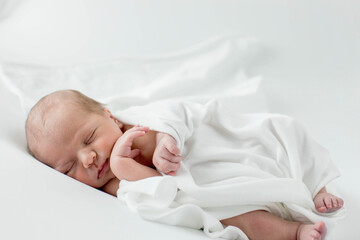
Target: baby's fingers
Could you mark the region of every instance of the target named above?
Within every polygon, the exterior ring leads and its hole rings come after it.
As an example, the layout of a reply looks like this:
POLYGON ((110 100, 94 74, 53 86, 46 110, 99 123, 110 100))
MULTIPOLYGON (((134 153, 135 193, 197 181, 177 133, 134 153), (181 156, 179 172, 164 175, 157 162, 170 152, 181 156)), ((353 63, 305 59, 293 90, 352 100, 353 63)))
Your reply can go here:
POLYGON ((180 163, 174 163, 162 158, 158 160, 155 165, 157 169, 158 170, 166 174, 170 173, 171 172, 175 172, 179 169, 180 165, 180 163))
POLYGON ((144 128, 137 128, 135 129, 133 128, 125 132, 121 138, 125 139, 124 140, 124 141, 132 143, 134 140, 135 139, 137 138, 145 135, 147 131, 146 128, 144 131, 144 128))
POLYGON ((178 163, 181 162, 182 158, 180 155, 175 155, 170 152, 165 148, 161 153, 161 157, 169 161, 174 163, 178 163))
POLYGON ((149 128, 150 127, 137 125, 133 127, 126 131, 127 132, 141 131, 145 131, 145 132, 149 131, 149 128))
POLYGON ((131 149, 130 158, 132 158, 133 159, 138 156, 141 152, 139 149, 133 149, 132 151, 131 149))
POLYGON ((175 142, 169 141, 165 143, 165 147, 171 154, 176 155, 174 156, 180 155, 180 149, 177 147, 175 142))
POLYGON ((146 133, 146 131, 138 130, 134 130, 132 131, 128 130, 120 137, 119 138, 115 144, 113 149, 113 153, 117 155, 129 157, 131 157, 133 153, 134 156, 136 152, 134 153, 131 152, 131 147, 133 144, 134 139, 145 135, 146 133))

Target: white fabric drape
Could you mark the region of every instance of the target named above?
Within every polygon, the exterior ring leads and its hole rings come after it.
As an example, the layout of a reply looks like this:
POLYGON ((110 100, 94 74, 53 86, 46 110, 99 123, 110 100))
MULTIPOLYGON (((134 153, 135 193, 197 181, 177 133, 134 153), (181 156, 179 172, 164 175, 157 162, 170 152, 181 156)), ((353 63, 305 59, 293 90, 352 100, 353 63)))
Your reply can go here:
POLYGON ((116 116, 125 123, 146 125, 154 130, 168 133, 175 138, 183 156, 182 166, 175 177, 155 177, 134 182, 121 181, 117 198, 124 200, 129 207, 146 219, 171 224, 203 229, 208 236, 232 239, 247 239, 246 235, 239 229, 232 227, 224 229, 219 220, 229 218, 247 212, 259 209, 264 209, 285 219, 307 222, 323 221, 331 228, 337 218, 344 216, 345 209, 334 213, 321 214, 317 212, 312 200, 316 193, 340 174, 332 163, 326 150, 309 137, 303 127, 292 118, 277 114, 238 114, 221 107, 215 100, 204 104, 168 100, 151 103, 145 106, 139 106, 116 112, 116 116))

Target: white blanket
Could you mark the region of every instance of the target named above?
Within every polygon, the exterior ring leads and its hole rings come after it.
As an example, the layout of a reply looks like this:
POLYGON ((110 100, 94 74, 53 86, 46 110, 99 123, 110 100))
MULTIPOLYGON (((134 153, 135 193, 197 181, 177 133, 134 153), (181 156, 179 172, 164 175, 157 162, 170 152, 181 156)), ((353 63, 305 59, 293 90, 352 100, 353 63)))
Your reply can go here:
POLYGON ((228 35, 213 38, 196 46, 174 53, 170 53, 157 56, 123 57, 115 61, 103 62, 97 64, 54 67, 37 66, 5 63, 0 63, 0 77, 8 88, 18 96, 23 107, 27 112, 43 96, 57 90, 64 89, 75 89, 103 103, 110 104, 118 109, 122 109, 135 105, 141 105, 157 100, 172 98, 188 98, 199 102, 203 102, 215 96, 222 102, 247 112, 265 111, 267 107, 259 84, 261 77, 249 77, 246 73, 249 67, 256 67, 255 63, 261 59, 259 45, 256 40, 235 35, 228 35), (232 104, 233 100, 239 100, 237 105, 232 104), (246 100, 252 103, 247 105, 246 100))
POLYGON ((176 176, 154 177, 135 182, 121 181, 118 193, 118 198, 125 201, 128 206, 144 218, 168 224, 185 226, 195 228, 202 228, 208 236, 232 239, 247 239, 246 235, 240 230, 234 227, 224 228, 219 220, 235 216, 252 210, 263 209, 271 212, 285 219, 307 222, 324 221, 330 228, 337 218, 344 216, 345 209, 334 213, 321 214, 316 211, 312 199, 319 190, 340 175, 330 160, 327 151, 311 139, 301 126, 291 118, 275 114, 238 114, 221 107, 216 101, 211 101, 204 105, 196 103, 173 101, 158 101, 145 106, 139 106, 116 112, 116 116, 125 123, 146 125, 155 130, 168 133, 176 139, 183 159, 181 168, 176 176))

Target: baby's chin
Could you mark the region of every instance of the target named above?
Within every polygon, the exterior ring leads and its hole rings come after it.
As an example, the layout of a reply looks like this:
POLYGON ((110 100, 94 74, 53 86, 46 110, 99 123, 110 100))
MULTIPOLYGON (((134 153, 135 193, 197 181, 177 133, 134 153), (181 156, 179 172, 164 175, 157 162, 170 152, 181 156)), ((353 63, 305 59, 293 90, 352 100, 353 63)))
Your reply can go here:
POLYGON ((95 182, 91 184, 83 182, 84 183, 90 186, 95 188, 100 189, 102 188, 112 180, 116 178, 114 174, 113 174, 111 170, 109 170, 109 171, 104 177, 100 179, 96 179, 96 182, 95 182))
POLYGON ((116 177, 111 170, 111 167, 108 172, 104 177, 104 180, 101 187, 102 187, 104 186, 112 180, 116 178, 116 177))

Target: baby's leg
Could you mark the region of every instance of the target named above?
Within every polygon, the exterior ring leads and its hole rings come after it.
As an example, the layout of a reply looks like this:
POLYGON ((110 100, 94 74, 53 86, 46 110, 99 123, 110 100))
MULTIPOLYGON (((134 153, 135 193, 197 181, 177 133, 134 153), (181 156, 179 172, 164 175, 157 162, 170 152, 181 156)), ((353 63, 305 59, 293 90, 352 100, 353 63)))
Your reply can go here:
POLYGON ((314 200, 315 206, 318 211, 322 213, 327 213, 336 211, 342 207, 344 203, 342 199, 327 192, 325 187, 321 189, 314 198, 314 200))
POLYGON ((224 225, 228 225, 235 226, 239 228, 252 240, 271 240, 275 239, 280 240, 321 240, 325 238, 326 232, 326 228, 324 222, 319 222, 315 224, 303 224, 299 222, 293 222, 284 220, 268 212, 261 210, 257 210, 240 215, 232 218, 221 220, 224 225))

